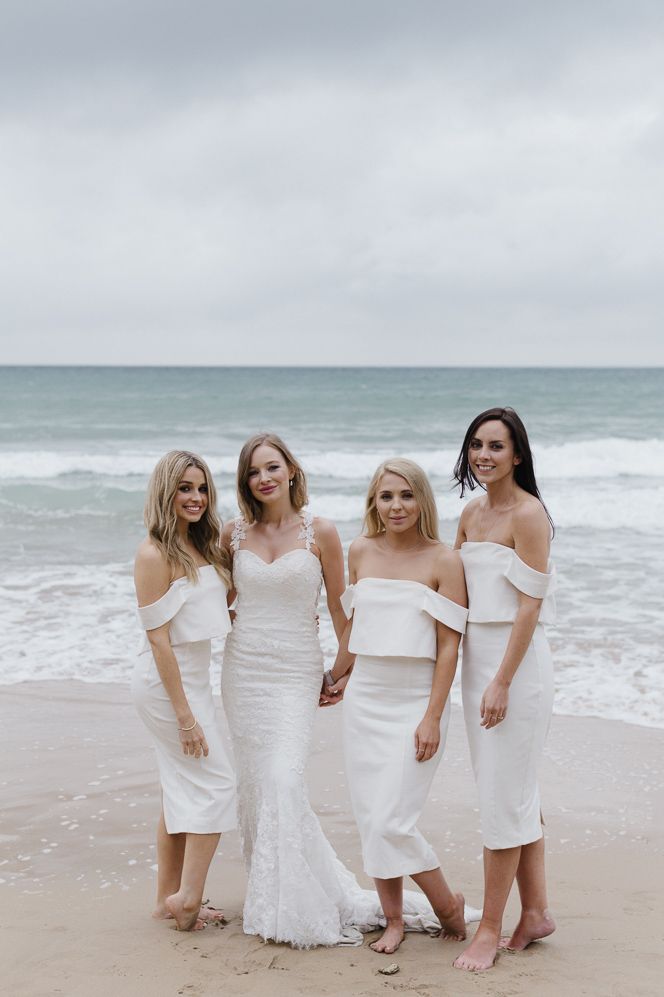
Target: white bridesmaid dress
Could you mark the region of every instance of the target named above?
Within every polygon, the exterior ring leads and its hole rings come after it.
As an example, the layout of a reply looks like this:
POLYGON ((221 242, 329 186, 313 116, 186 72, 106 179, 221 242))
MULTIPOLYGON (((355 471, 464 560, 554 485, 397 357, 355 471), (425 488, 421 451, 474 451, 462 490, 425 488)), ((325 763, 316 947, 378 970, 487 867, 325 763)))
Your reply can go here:
POLYGON ((385 880, 438 868, 441 862, 416 826, 444 750, 449 722, 449 700, 441 717, 441 741, 437 753, 425 763, 416 761, 414 734, 428 706, 436 656, 436 620, 463 634, 468 610, 416 581, 364 577, 345 591, 342 601, 346 615, 354 614, 349 649, 357 658, 345 693, 343 708, 344 748, 348 783, 353 809, 361 837, 364 868, 368 875, 385 880))
POLYGON ((537 767, 548 731, 552 712, 554 684, 552 656, 543 626, 555 623, 555 571, 551 565, 546 573, 537 571, 523 562, 512 548, 486 541, 464 543, 461 548, 469 599, 468 624, 463 646, 462 689, 465 720, 473 767, 478 787, 483 844, 490 849, 502 849, 528 844, 542 837, 540 799, 537 781, 537 767), (538 624, 530 644, 510 686, 506 718, 494 728, 486 731, 480 724, 480 706, 483 693, 497 671, 508 643, 519 602, 518 592, 543 600, 538 624))
POLYGON ((217 724, 210 679, 211 639, 224 636, 230 629, 225 586, 212 565, 199 567, 199 581, 193 584, 185 577, 177 579, 157 602, 138 609, 139 620, 144 630, 153 630, 170 621, 169 633, 171 645, 179 667, 186 696, 195 717, 203 729, 209 748, 209 756, 198 758, 184 755, 172 704, 161 681, 149 642, 145 635, 135 666, 132 681, 132 697, 138 713, 151 734, 156 752, 162 790, 164 819, 168 833, 215 833, 229 831, 236 826, 234 772, 217 724))

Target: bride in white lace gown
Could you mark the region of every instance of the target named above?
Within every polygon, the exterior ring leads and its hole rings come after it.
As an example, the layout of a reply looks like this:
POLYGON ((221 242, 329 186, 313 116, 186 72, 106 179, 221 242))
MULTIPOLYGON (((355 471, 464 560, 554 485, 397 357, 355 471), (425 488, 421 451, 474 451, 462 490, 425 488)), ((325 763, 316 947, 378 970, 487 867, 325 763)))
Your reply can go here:
MULTIPOLYGON (((225 528, 224 537, 233 557, 233 583, 237 594, 236 617, 223 654, 222 694, 236 758, 238 789, 238 818, 248 881, 244 912, 244 932, 300 947, 361 943, 360 929, 367 931, 384 924, 376 892, 362 890, 351 873, 338 860, 308 802, 304 777, 322 682, 323 658, 317 634, 316 608, 323 579, 336 634, 342 634, 346 620, 339 600, 344 588, 343 556, 338 536, 333 525, 302 511, 306 500, 306 481, 297 462, 280 438, 266 434, 250 439, 241 452, 238 469, 238 494, 243 516, 225 528)), ((431 931, 440 927, 425 899, 418 894, 408 894, 405 905, 408 927, 431 931)))

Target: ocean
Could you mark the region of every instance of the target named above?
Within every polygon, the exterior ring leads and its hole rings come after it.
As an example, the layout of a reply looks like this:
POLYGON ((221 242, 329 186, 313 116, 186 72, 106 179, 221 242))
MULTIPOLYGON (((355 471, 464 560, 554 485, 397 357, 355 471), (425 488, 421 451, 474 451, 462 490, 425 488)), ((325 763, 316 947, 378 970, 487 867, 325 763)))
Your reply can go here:
MULTIPOLYGON (((558 571, 558 627, 550 633, 556 662, 556 709, 558 713, 597 716, 664 728, 664 676, 662 644, 662 594, 664 590, 664 434, 663 427, 664 369, 338 368, 90 368, 0 367, 0 684, 52 679, 127 683, 138 638, 132 581, 132 555, 143 535, 142 510, 147 479, 158 457, 171 448, 188 448, 205 456, 215 476, 224 520, 236 513, 234 473, 241 443, 253 432, 269 429, 282 435, 308 471, 312 511, 335 521, 345 547, 360 530, 366 485, 379 460, 399 454, 416 459, 430 475, 438 501, 443 538, 451 543, 462 504, 449 479, 465 429, 477 412, 496 404, 515 406, 529 430, 540 488, 557 527, 552 552, 558 571)), ((321 607, 321 637, 326 654, 333 654, 332 629, 321 607)))

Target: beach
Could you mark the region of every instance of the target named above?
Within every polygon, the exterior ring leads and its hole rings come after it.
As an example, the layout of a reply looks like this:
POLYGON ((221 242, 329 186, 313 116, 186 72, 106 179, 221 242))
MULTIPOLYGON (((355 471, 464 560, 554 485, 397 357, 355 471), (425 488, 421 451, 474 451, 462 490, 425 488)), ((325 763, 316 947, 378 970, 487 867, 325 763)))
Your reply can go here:
MULTIPOLYGON (((225 911, 227 926, 186 934, 149 917, 154 893, 154 834, 159 805, 156 765, 146 737, 123 685, 74 682, 32 682, 0 688, 6 743, 0 762, 3 808, 0 830, 0 945, 2 949, 3 993, 32 997, 50 995, 112 997, 202 997, 206 995, 320 995, 437 994, 645 997, 662 992, 664 899, 663 731, 611 720, 554 716, 540 776, 547 840, 547 866, 551 908, 559 926, 555 935, 520 954, 501 954, 494 968, 484 975, 458 973, 450 964, 464 945, 410 933, 395 956, 380 957, 366 946, 298 951, 243 935, 241 924, 244 877, 236 832, 223 837, 207 883, 210 901, 225 911), (395 976, 379 976, 378 969, 395 961, 400 967, 395 976)), ((482 864, 477 807, 460 708, 454 708, 447 747, 421 823, 455 889, 463 889, 469 904, 481 905, 482 864)), ((359 840, 349 807, 340 743, 341 707, 319 711, 308 778, 312 804, 338 854, 367 887, 371 884, 361 873, 359 840)), ((504 926, 513 925, 519 902, 513 889, 504 926)))

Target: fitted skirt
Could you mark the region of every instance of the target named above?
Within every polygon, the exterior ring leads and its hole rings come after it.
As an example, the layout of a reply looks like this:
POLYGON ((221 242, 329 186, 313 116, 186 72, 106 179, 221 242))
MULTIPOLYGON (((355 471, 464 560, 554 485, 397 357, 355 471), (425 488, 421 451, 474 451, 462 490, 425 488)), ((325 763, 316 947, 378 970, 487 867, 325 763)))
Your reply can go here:
POLYGON ((136 661, 132 681, 132 697, 138 713, 150 733, 156 753, 160 778, 165 826, 169 834, 188 832, 202 834, 228 831, 236 827, 235 779, 232 765, 219 729, 210 682, 210 641, 206 640, 177 646, 173 648, 180 670, 184 690, 193 713, 202 728, 209 747, 209 756, 197 758, 183 753, 173 706, 162 683, 152 653, 141 654, 136 661))
POLYGON ((553 699, 553 665, 549 644, 541 625, 537 626, 531 642, 510 686, 506 718, 489 731, 481 726, 480 704, 486 687, 494 677, 500 664, 512 630, 512 623, 470 623, 463 644, 462 685, 464 714, 473 768, 478 788, 483 842, 489 849, 502 849, 528 844, 543 837, 537 771, 551 719, 553 699))
POLYGON ((344 748, 347 777, 353 810, 360 834, 365 872, 372 877, 384 879, 414 874, 437 868, 440 864, 433 849, 418 830, 417 825, 444 749, 449 721, 449 702, 445 708, 441 721, 441 741, 437 753, 428 761, 417 762, 414 736, 428 706, 435 663, 423 658, 378 657, 359 655, 345 693, 343 706, 344 748))

